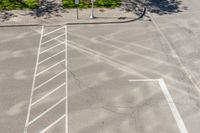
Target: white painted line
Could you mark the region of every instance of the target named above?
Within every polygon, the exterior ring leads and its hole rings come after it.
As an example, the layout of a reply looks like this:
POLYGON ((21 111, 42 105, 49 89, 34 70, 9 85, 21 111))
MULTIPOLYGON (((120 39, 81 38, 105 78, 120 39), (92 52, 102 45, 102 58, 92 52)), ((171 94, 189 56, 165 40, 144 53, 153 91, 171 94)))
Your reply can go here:
POLYGON ((44 99, 58 90, 62 88, 65 84, 64 82, 63 84, 62 84, 54 89, 54 90, 51 91, 42 97, 31 104, 31 106, 33 106, 44 99))
POLYGON ((36 76, 38 76, 47 71, 60 64, 65 61, 65 60, 66 59, 62 60, 53 65, 42 71, 36 74, 36 76))
POLYGON ((68 44, 68 46, 73 48, 76 49, 80 50, 80 52, 88 54, 98 58, 99 59, 100 59, 106 62, 106 63, 115 67, 118 69, 119 69, 127 73, 136 74, 144 78, 145 78, 145 76, 141 74, 136 71, 133 72, 134 69, 129 66, 131 65, 128 65, 125 63, 121 61, 110 57, 100 53, 92 51, 93 50, 83 48, 78 46, 74 46, 77 44, 72 45, 70 44, 68 44))
POLYGON ((39 132, 41 133, 45 133, 48 129, 52 127, 65 117, 67 116, 65 114, 59 118, 47 127, 41 131, 39 132))
POLYGON ((56 29, 43 35, 43 37, 44 37, 50 34, 60 30, 64 28, 64 25, 63 27, 56 29))
POLYGON ((51 78, 39 85, 32 90, 35 91, 49 82, 60 75, 65 72, 65 71, 66 70, 62 71, 51 78))
POLYGON ((65 97, 61 99, 49 108, 35 118, 26 125, 26 127, 27 127, 36 121, 50 111, 58 105, 64 101, 65 101, 66 98, 65 97))
POLYGON ((180 114, 175 104, 174 103, 174 102, 171 95, 170 96, 170 92, 169 92, 165 83, 163 79, 137 79, 139 80, 135 79, 137 80, 129 80, 131 83, 131 81, 134 82, 140 82, 145 81, 143 82, 147 81, 146 82, 158 81, 161 89, 169 106, 173 116, 179 129, 180 133, 188 133, 188 131, 184 123, 183 119, 182 119, 180 114))
POLYGON ((55 40, 60 37, 65 35, 66 34, 62 34, 60 35, 55 37, 50 39, 50 40, 49 40, 45 42, 41 43, 41 46, 47 43, 52 41, 53 40, 55 40))
POLYGON ((153 81, 151 82, 155 81, 158 81, 158 79, 131 79, 127 81, 132 82, 148 82, 153 81))
POLYGON ((178 127, 180 131, 180 133, 188 133, 188 131, 184 123, 183 119, 182 119, 178 110, 175 104, 174 103, 174 102, 169 92, 163 79, 160 79, 158 80, 163 93, 167 101, 169 106, 176 121, 178 127))
POLYGON ((42 26, 41 30, 41 34, 40 39, 39 46, 37 54, 36 63, 34 72, 32 85, 30 98, 29 103, 27 115, 26 120, 24 131, 24 133, 27 133, 28 131, 28 126, 27 126, 29 122, 31 109, 31 105, 33 98, 33 93, 35 85, 36 76, 35 76, 37 72, 38 68, 38 64, 37 64, 39 60, 39 54, 41 47, 42 39, 44 31, 44 26, 42 26))
POLYGON ((39 53, 42 54, 50 50, 55 48, 56 47, 60 46, 61 45, 65 43, 63 42, 61 43, 60 43, 54 46, 44 50, 41 52, 39 53))
POLYGON ((66 74, 65 76, 66 80, 66 94, 65 109, 65 133, 68 133, 68 71, 67 68, 68 70, 68 66, 67 57, 68 59, 67 53, 68 55, 67 48, 68 45, 67 40, 68 42, 67 35, 67 27, 65 24, 65 60, 66 74))
MULTIPOLYGON (((157 59, 155 57, 155 59, 145 55, 141 54, 139 54, 130 50, 129 50, 122 48, 119 47, 110 43, 109 42, 109 46, 107 43, 99 43, 99 45, 103 45, 107 47, 111 47, 118 50, 125 52, 130 54, 135 55, 142 58, 155 62, 161 62, 168 65, 168 63, 161 61, 163 60, 157 59)), ((82 39, 86 39, 86 38, 80 35, 74 35, 82 39)), ((114 42, 118 42, 118 43, 120 42, 116 41, 114 42)), ((131 44, 132 46, 132 43, 131 44)))
MULTIPOLYGON (((86 53, 95 57, 100 58, 105 61, 107 61, 106 63, 108 63, 108 64, 116 67, 117 65, 117 69, 123 70, 124 72, 136 74, 140 76, 142 77, 140 78, 149 78, 143 75, 138 72, 137 71, 137 70, 134 71, 134 67, 133 67, 129 64, 125 62, 113 58, 98 52, 93 51, 88 48, 84 48, 83 46, 75 46, 79 44, 76 43, 68 40, 68 46, 76 49, 80 50, 80 53, 82 50, 82 53, 86 53), (112 59, 114 61, 112 61, 113 63, 109 63, 111 62, 112 59), (123 65, 120 64, 124 63, 123 64, 123 65), (110 61, 108 61, 109 59, 110 61), (134 72, 132 72, 133 70, 134 72), (115 65, 114 63, 115 62, 115 65)), ((168 76, 163 76, 167 79, 172 80, 177 83, 183 85, 188 85, 188 84, 181 82, 172 78, 166 77, 168 76)), ((155 73, 159 75, 162 74, 156 71, 152 71, 155 73)), ((150 71, 148 70, 144 67, 142 68, 146 70, 144 71, 150 71)), ((194 98, 199 99, 198 95, 197 97, 194 98)))
POLYGON ((60 52, 53 55, 39 62, 38 65, 39 65, 54 57, 66 51, 64 50, 60 51, 60 52))
POLYGON ((166 36, 162 31, 160 27, 157 23, 153 16, 152 16, 150 12, 148 12, 149 15, 154 25, 157 29, 163 39, 164 40, 165 40, 169 48, 174 55, 174 56, 177 60, 181 67, 179 68, 182 68, 185 73, 190 80, 191 82, 194 86, 198 93, 199 96, 200 94, 200 89, 196 82, 194 81, 192 77, 194 75, 188 71, 181 59, 178 55, 176 51, 172 46, 172 45, 169 40, 168 40, 166 36))

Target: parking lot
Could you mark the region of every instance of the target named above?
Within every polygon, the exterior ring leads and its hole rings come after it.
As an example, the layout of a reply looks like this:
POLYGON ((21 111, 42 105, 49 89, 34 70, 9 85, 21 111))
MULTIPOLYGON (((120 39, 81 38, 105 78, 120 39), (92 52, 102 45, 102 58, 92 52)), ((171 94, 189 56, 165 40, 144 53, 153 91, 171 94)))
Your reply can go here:
POLYGON ((200 21, 199 12, 200 6, 197 5, 195 0, 189 2, 184 2, 188 9, 183 12, 159 16, 155 14, 147 13, 145 18, 131 23, 95 25, 96 24, 84 25, 44 26, 30 27, 0 27, 0 59, 1 63, 0 68, 0 100, 1 104, 0 111, 0 132, 5 133, 70 133, 198 133, 200 129, 199 125, 200 121, 200 75, 199 58, 200 49, 199 45, 200 37, 200 21))

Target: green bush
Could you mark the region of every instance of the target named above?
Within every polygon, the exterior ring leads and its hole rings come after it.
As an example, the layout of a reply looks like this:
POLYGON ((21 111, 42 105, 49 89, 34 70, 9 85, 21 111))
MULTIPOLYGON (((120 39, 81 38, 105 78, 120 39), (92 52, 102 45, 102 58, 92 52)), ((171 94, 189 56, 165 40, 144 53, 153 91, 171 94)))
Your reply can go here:
MULTIPOLYGON (((33 9, 37 8, 39 6, 38 3, 39 0, 0 0, 0 10, 9 10, 18 9, 22 9, 26 8, 33 9)), ((120 2, 122 0, 96 0, 95 4, 93 5, 96 7, 107 7, 112 8, 117 7, 121 5, 120 2)), ((74 2, 76 0, 62 0, 63 2, 63 6, 67 8, 73 8, 77 6, 74 2)), ((87 8, 91 7, 91 3, 89 1, 91 0, 80 0, 80 2, 78 6, 81 8, 87 8), (87 1, 89 2, 86 2, 87 1)))
POLYGON ((120 0, 96 0, 95 5, 95 6, 100 7, 116 7, 120 6, 120 0))
MULTIPOLYGON (((119 7, 121 5, 120 1, 122 0, 96 0, 96 2, 94 4, 95 7, 106 7, 110 8, 119 7)), ((74 1, 76 0, 63 0, 63 6, 67 8, 73 8, 77 6, 77 4, 76 6, 74 1)), ((80 1, 80 2, 78 6, 78 7, 83 8, 87 8, 91 6, 91 3, 89 2, 85 2, 86 0, 81 0, 80 1)), ((88 1, 89 1, 91 0, 87 0, 88 1)))
POLYGON ((33 9, 38 7, 38 1, 36 0, 26 0, 22 1, 18 0, 1 0, 0 3, 0 10, 5 9, 3 10, 8 10, 19 9, 28 8, 33 9))
POLYGON ((27 7, 33 9, 37 8, 38 6, 38 0, 25 0, 25 2, 24 2, 27 7))

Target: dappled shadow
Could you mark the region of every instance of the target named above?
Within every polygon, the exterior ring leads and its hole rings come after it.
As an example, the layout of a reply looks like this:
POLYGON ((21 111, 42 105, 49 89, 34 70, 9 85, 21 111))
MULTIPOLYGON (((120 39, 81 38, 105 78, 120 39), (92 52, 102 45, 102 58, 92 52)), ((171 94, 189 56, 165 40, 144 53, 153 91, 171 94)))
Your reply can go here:
POLYGON ((147 11, 149 11, 153 13, 155 13, 161 15, 167 14, 178 13, 183 11, 187 9, 188 8, 182 5, 182 1, 180 0, 122 0, 122 8, 127 11, 132 11, 136 13, 137 15, 137 11, 142 9, 140 8, 144 6, 149 10, 147 11))
POLYGON ((56 1, 43 0, 40 2, 40 6, 36 9, 35 9, 28 13, 28 15, 34 16, 37 17, 42 17, 44 16, 48 18, 52 16, 57 16, 61 15, 59 14, 61 11, 64 12, 63 8, 61 4, 54 2, 56 1))
POLYGON ((71 121, 70 125, 77 124, 78 133, 85 133, 99 131, 109 131, 109 133, 117 132, 116 130, 119 126, 119 132, 126 133, 136 131, 130 128, 135 127, 145 132, 154 133, 158 131, 158 127, 164 132, 171 132, 168 130, 173 128, 174 123, 170 120, 173 116, 170 112, 168 104, 164 98, 162 87, 157 82, 132 82, 132 84, 128 83, 128 79, 150 79, 164 78, 168 88, 173 97, 174 103, 178 108, 188 112, 188 116, 181 114, 184 119, 189 119, 193 121, 197 120, 199 116, 199 98, 187 76, 184 72, 171 53, 171 50, 164 46, 165 42, 155 31, 151 25, 146 25, 146 23, 136 23, 133 25, 109 26, 92 28, 88 26, 88 27, 73 29, 68 36, 68 56, 70 73, 68 77, 69 99, 69 116, 71 120, 81 118, 80 121, 71 121), (133 29, 129 27, 132 26, 137 33, 130 34, 133 29), (128 125, 131 122, 131 126, 122 127, 124 125, 128 125), (148 118, 148 124, 145 123, 148 118), (165 125, 159 124, 164 122, 165 125), (115 29, 115 32, 111 29, 115 29), (122 124, 127 122, 128 124, 122 124))
POLYGON ((10 12, 5 10, 1 10, 0 13, 0 23, 3 22, 8 21, 12 16, 13 18, 14 14, 10 12))

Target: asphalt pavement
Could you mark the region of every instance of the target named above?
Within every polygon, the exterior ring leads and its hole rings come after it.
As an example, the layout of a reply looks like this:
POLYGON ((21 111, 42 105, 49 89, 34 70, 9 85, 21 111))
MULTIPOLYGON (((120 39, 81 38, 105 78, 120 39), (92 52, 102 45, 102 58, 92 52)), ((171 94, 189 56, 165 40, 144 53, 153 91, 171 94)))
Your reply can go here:
POLYGON ((43 26, 33 27, 20 27, 0 28, 0 59, 1 63, 0 68, 0 88, 1 92, 0 97, 1 106, 0 111, 0 132, 5 133, 47 133, 138 133, 198 133, 200 129, 199 125, 200 121, 200 84, 199 80, 200 76, 199 57, 200 49, 198 45, 200 36, 200 18, 198 14, 200 7, 197 0, 193 0, 189 2, 184 0, 183 4, 187 10, 170 14, 160 15, 147 13, 145 18, 131 23, 100 25, 78 25, 74 26, 66 25, 58 27, 47 27, 43 26))

